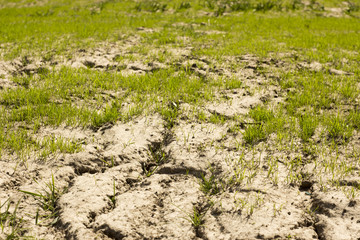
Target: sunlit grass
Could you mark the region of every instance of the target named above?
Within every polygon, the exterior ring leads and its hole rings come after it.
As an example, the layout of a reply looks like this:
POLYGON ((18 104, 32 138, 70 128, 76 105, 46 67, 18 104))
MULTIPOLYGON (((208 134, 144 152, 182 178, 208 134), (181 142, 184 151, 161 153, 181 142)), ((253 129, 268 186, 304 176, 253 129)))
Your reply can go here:
MULTIPOLYGON (((11 80, 18 85, 14 88, 0 90, 0 153, 20 154, 37 150, 41 159, 59 153, 71 153, 82 150, 79 144, 71 139, 45 138, 41 141, 34 137, 42 126, 70 126, 97 130, 105 124, 129 121, 140 115, 158 113, 166 121, 166 127, 170 130, 182 119, 191 119, 180 106, 184 103, 199 109, 194 115, 202 123, 207 122, 219 125, 233 125, 231 133, 238 138, 236 148, 252 148, 270 141, 276 141, 276 147, 315 156, 320 154, 321 144, 327 146, 331 144, 347 145, 360 127, 358 104, 360 71, 358 67, 360 44, 359 40, 360 22, 355 16, 360 10, 357 3, 350 2, 342 17, 325 17, 326 7, 344 7, 339 2, 330 0, 312 1, 307 5, 295 0, 273 1, 260 0, 186 1, 49 1, 44 4, 25 5, 33 2, 2 1, 0 11, 0 29, 1 59, 19 61, 23 64, 30 64, 32 59, 39 59, 48 65, 34 74, 15 74, 11 80), (225 90, 245 89, 252 95, 271 86, 276 88, 282 100, 275 106, 266 99, 239 118, 206 111, 207 102, 219 101, 217 94, 225 90), (73 58, 81 48, 85 52, 90 49, 116 46, 111 43, 118 43, 119 52, 113 60, 120 66, 104 70, 64 67, 53 68, 48 66, 56 65, 57 57, 73 58), (156 62, 164 64, 167 68, 148 71, 142 74, 124 75, 120 72, 126 68, 126 62, 139 61, 145 64, 156 62), (256 59, 256 67, 247 65, 240 59, 247 53, 256 59), (308 69, 299 63, 309 64, 315 61, 322 65, 319 70, 308 69), (206 74, 198 74, 187 61, 204 59, 196 64, 197 69, 202 69, 206 74), (171 49, 189 49, 188 55, 173 56, 171 49), (250 82, 258 77, 267 79, 256 88, 251 88, 250 82), (238 77, 247 68, 254 69, 252 77, 238 77), (342 70, 345 74, 338 75, 331 73, 331 69, 342 70)), ((290 161, 289 168, 294 173, 289 175, 289 182, 298 183, 303 179, 295 169, 300 160, 296 164, 290 161)), ((278 181, 275 171, 268 175, 276 185, 278 181)), ((272 159, 271 166, 276 167, 272 159)))

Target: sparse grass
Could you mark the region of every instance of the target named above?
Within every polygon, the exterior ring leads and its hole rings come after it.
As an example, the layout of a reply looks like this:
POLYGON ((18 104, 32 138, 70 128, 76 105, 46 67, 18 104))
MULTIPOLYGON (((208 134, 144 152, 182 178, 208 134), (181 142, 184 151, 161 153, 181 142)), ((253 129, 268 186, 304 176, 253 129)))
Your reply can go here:
POLYGON ((272 110, 267 109, 264 107, 258 106, 250 111, 249 116, 253 118, 256 122, 267 122, 273 119, 274 118, 274 114, 272 110))
POLYGON ((168 162, 169 160, 169 153, 165 152, 163 149, 164 146, 160 142, 159 146, 155 146, 151 147, 150 145, 149 150, 149 161, 154 163, 158 165, 160 165, 168 162))
POLYGON ((213 115, 212 113, 208 120, 210 123, 219 124, 224 124, 226 122, 226 118, 224 116, 214 113, 213 115))
POLYGON ((313 115, 307 114, 306 115, 300 116, 300 138, 304 141, 308 141, 308 139, 314 135, 315 130, 317 126, 317 117, 313 115))
POLYGON ((82 146, 74 140, 70 140, 60 137, 57 138, 48 136, 43 138, 37 143, 38 145, 38 149, 40 149, 40 157, 41 159, 45 159, 51 154, 58 153, 74 153, 78 152, 82 150, 82 146))
MULTIPOLYGON (((192 56, 208 56, 224 63, 222 56, 238 56, 248 52, 264 58, 272 52, 282 52, 297 51, 287 60, 293 63, 298 61, 330 63, 336 68, 355 73, 348 76, 339 76, 328 74, 327 67, 317 72, 302 68, 291 71, 280 71, 280 87, 290 90, 285 104, 286 112, 282 112, 283 118, 266 106, 254 108, 248 115, 255 121, 261 123, 247 126, 243 135, 245 142, 251 145, 267 139, 270 134, 275 132, 280 138, 293 136, 285 132, 286 118, 295 117, 300 125, 299 137, 306 143, 313 136, 317 127, 325 127, 331 139, 346 140, 352 135, 351 131, 359 126, 359 115, 357 110, 341 115, 341 119, 331 114, 322 114, 330 109, 339 110, 340 104, 351 104, 358 98, 359 89, 353 87, 359 73, 355 68, 358 57, 350 53, 359 50, 358 34, 359 26, 353 19, 342 18, 338 19, 307 16, 298 11, 306 8, 316 12, 323 12, 326 6, 341 6, 333 1, 311 1, 308 7, 298 0, 270 1, 240 1, 234 0, 212 1, 201 2, 192 1, 155 1, 83 3, 78 1, 56 1, 40 6, 23 7, 16 2, 14 6, 5 5, 0 11, 6 18, 0 39, 6 59, 19 58, 22 64, 28 65, 34 62, 30 56, 38 52, 45 61, 51 61, 58 55, 67 55, 72 49, 89 48, 105 38, 112 42, 125 39, 135 32, 138 27, 152 28, 157 30, 144 34, 136 32, 142 39, 132 50, 146 54, 150 49, 158 47, 180 48, 192 45, 192 56), (211 11, 213 15, 206 17, 195 15, 200 10, 211 11), (206 35, 200 32, 211 30, 220 30, 227 33, 206 35), (79 19, 76 24, 65 20, 74 15, 79 19), (178 40, 176 36, 185 36, 189 41, 178 40), (223 14, 244 11, 243 15, 223 14), (59 29, 54 27, 60 21, 63 27, 59 29), (16 27, 21 20, 24 26, 20 29, 16 27), (171 24, 184 21, 181 27, 171 24), (341 63, 338 59, 347 58, 347 63, 341 63), (131 15, 121 14, 130 9, 131 15), (184 16, 193 16, 191 22, 184 16), (271 18, 266 14, 272 11, 271 18), (316 48, 316 55, 311 49, 316 48), (121 33, 129 34, 121 37, 121 33)), ((188 70, 172 66, 168 69, 160 70, 141 76, 121 76, 115 73, 95 71, 91 69, 81 69, 63 68, 59 70, 44 68, 34 75, 15 76, 12 80, 22 87, 3 91, 0 98, 1 108, 0 152, 8 151, 23 155, 35 142, 27 130, 15 130, 14 126, 19 123, 34 124, 34 130, 44 125, 68 125, 98 128, 107 122, 128 121, 146 111, 157 111, 163 116, 171 129, 177 122, 180 102, 199 104, 213 100, 213 89, 235 89, 245 87, 244 81, 237 78, 222 77, 218 80, 200 77, 188 70), (113 100, 103 92, 123 90, 124 94, 113 100), (124 110, 122 105, 130 102, 134 105, 124 110), (177 104, 175 109, 171 103, 177 104)), ((213 113, 208 120, 203 112, 199 112, 198 119, 223 125, 228 120, 213 113)), ((54 140, 43 144, 42 156, 48 156, 54 150, 54 140)), ((172 61, 172 56, 166 51, 153 56, 161 62, 172 61)), ((136 59, 133 54, 118 55, 114 59, 119 62, 136 59)), ((357 14, 359 8, 357 3, 349 2, 348 14, 357 14)), ((231 69, 235 71, 239 65, 232 63, 231 69)), ((266 70, 259 66, 258 70, 266 74, 266 70)), ((200 61, 196 67, 204 68, 200 61)))
POLYGON ((338 115, 331 115, 327 120, 327 128, 330 139, 331 138, 335 140, 339 140, 337 139, 343 140, 347 140, 352 134, 352 130, 351 126, 349 126, 345 119, 338 115))
POLYGON ((113 181, 113 195, 110 195, 109 198, 112 204, 112 207, 115 208, 116 206, 116 187, 115 178, 113 181))
POLYGON ((62 190, 55 186, 55 179, 53 174, 50 182, 46 183, 45 182, 45 187, 42 187, 42 192, 33 192, 21 190, 18 190, 21 192, 31 196, 36 200, 41 208, 45 211, 45 215, 40 215, 39 211, 37 211, 35 218, 35 224, 41 224, 38 219, 45 221, 47 220, 47 224, 52 225, 56 223, 58 219, 59 211, 59 209, 57 205, 58 201, 62 194, 66 192, 67 190, 66 188, 62 190), (51 220, 50 222, 48 221, 51 220))
MULTIPOLYGON (((246 195, 248 196, 241 198, 242 197, 237 198, 235 194, 234 198, 234 202, 235 206, 234 206, 236 210, 240 211, 241 214, 247 215, 247 217, 251 217, 254 213, 256 209, 260 208, 264 202, 264 198, 263 194, 258 192, 259 193, 251 193, 246 195)), ((281 211, 281 205, 279 210, 276 209, 274 204, 275 211, 281 211)))
POLYGON ((17 213, 20 202, 20 199, 15 205, 15 207, 12 207, 11 200, 12 199, 8 199, 3 203, 0 202, 0 223, 1 233, 6 235, 6 240, 19 239, 24 236, 25 228, 24 230, 22 226, 23 222, 23 219, 17 216, 17 213))
POLYGON ((257 143, 266 139, 271 133, 276 132, 280 133, 284 131, 285 120, 283 114, 284 114, 281 109, 276 115, 273 110, 265 108, 267 106, 258 106, 251 110, 248 115, 255 121, 247 125, 243 134, 244 141, 248 144, 253 145, 257 143))
POLYGON ((204 217, 206 213, 206 211, 204 212, 200 211, 202 210, 195 206, 194 207, 192 212, 187 214, 187 218, 184 218, 189 221, 196 230, 204 225, 204 217))
MULTIPOLYGON (((197 150, 235 151, 236 157, 225 159, 230 167, 225 176, 202 176, 199 182, 201 191, 207 196, 215 197, 225 191, 235 191, 251 185, 257 177, 265 179, 275 186, 286 184, 296 188, 310 176, 302 171, 309 164, 314 164, 313 180, 319 183, 324 191, 330 187, 340 188, 340 181, 349 176, 358 175, 359 163, 359 152, 348 150, 358 136, 360 127, 359 98, 360 25, 358 20, 360 5, 355 1, 347 1, 347 8, 341 1, 327 0, 308 1, 290 0, 215 0, 197 1, 193 0, 109 1, 48 1, 42 5, 26 5, 30 2, 0 0, 0 60, 12 61, 11 66, 22 66, 10 79, 15 87, 0 89, 0 157, 13 156, 24 163, 33 152, 42 161, 60 154, 82 151, 82 144, 74 140, 51 135, 40 138, 42 128, 65 126, 87 128, 96 131, 107 123, 127 122, 140 115, 160 113, 169 132, 184 121, 193 121, 182 106, 193 108, 197 123, 212 123, 215 127, 224 126, 230 130, 218 140, 198 145, 197 150), (251 106, 249 113, 231 117, 207 110, 207 103, 218 99, 231 104, 231 93, 244 91, 255 99, 258 93, 267 92, 270 97, 261 98, 262 103, 251 106), (85 54, 90 49, 102 49, 106 52, 116 51, 112 59, 116 64, 100 70, 92 63, 83 63, 88 67, 78 69, 62 66, 62 56, 69 63, 79 57, 80 48, 85 54), (146 68, 141 74, 121 74, 128 69, 128 64, 141 62, 146 68), (342 8, 343 17, 326 17, 328 7, 342 8), (35 64, 39 58, 47 67, 38 67, 34 74, 23 68, 35 64), (264 160, 255 153, 262 149, 269 155, 264 160), (163 63, 165 68, 147 68, 155 63, 163 63), (310 66, 315 62, 322 67, 316 69, 310 66), (254 60, 244 61, 245 53, 254 60)), ((41 192, 22 191, 36 199, 45 214, 36 213, 36 221, 49 218, 55 221, 58 214, 56 203, 63 192, 55 187, 54 176, 41 192)), ((159 165, 168 162, 169 156, 161 147, 149 149, 149 161, 142 164, 144 174, 149 177, 155 174, 159 165)), ((251 217, 263 202, 263 194, 259 192, 251 197, 235 199, 235 206, 251 217)), ((8 204, 0 207, 7 209, 0 216, 1 226, 14 227, 9 239, 21 235, 21 220, 15 220, 17 208, 10 214, 8 204)), ((206 210, 194 207, 187 217, 195 229, 203 226, 206 210)), ((343 192, 351 200, 358 196, 358 188, 345 186, 343 192)), ((114 167, 114 158, 102 160, 107 167, 114 167)), ((282 209, 274 203, 272 215, 277 216, 282 209)), ((114 208, 116 202, 115 181, 114 192, 109 198, 114 208)), ((184 136, 184 143, 188 142, 190 136, 184 136)))
POLYGON ((208 179, 203 175, 200 177, 203 179, 199 180, 200 188, 201 191, 206 194, 213 195, 214 195, 220 192, 220 184, 217 179, 216 179, 214 175, 211 175, 208 179))
POLYGON ((262 124, 257 124, 255 125, 249 125, 245 130, 243 137, 246 143, 253 145, 254 144, 260 141, 265 139, 267 134, 266 133, 264 128, 262 124))
MULTIPOLYGON (((180 72, 175 77, 173 69, 158 71, 151 75, 124 77, 116 73, 98 72, 83 69, 77 70, 63 67, 59 72, 43 75, 39 79, 32 76, 28 77, 33 87, 8 90, 0 97, 0 101, 7 110, 2 116, 3 120, 2 124, 5 128, 5 132, 0 132, 0 149, 12 149, 20 151, 27 148, 23 145, 29 145, 29 133, 25 130, 12 134, 14 124, 24 122, 31 125, 35 122, 39 125, 49 125, 58 126, 65 123, 67 125, 97 128, 108 122, 127 121, 142 113, 146 107, 148 112, 158 111, 164 118, 170 129, 175 123, 178 115, 179 101, 194 103, 202 102, 211 98, 211 91, 212 85, 217 85, 216 81, 209 85, 198 78, 192 78, 185 72, 180 72), (126 92, 119 99, 108 102, 111 98, 107 96, 99 97, 103 91, 115 91, 122 89, 126 92), (134 103, 133 107, 123 109, 122 104, 125 100, 134 103), (78 101, 82 101, 81 106, 73 104, 78 101), (164 101, 170 104, 160 104, 164 101), (101 108, 100 112, 95 108, 101 108)), ((43 156, 49 155, 44 152, 43 156)))

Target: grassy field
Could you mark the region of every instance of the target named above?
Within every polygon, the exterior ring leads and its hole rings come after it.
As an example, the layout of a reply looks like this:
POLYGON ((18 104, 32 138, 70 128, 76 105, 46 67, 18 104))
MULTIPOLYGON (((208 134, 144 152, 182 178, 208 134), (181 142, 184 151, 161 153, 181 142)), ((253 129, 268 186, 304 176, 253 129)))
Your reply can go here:
POLYGON ((354 239, 359 236, 358 221, 360 178, 360 98, 360 2, 328 0, 263 0, 115 1, 60 1, 0 0, 0 174, 0 217, 0 239, 124 239, 154 238, 193 239, 310 239, 354 239), (90 189, 83 189, 92 178, 103 186, 96 198, 90 189), (125 223, 121 213, 134 206, 142 209, 143 214, 127 213, 125 223), (146 225, 148 220, 164 228, 148 226, 147 230, 134 230, 146 225), (153 200, 162 210, 153 210, 155 216, 149 217, 153 200), (151 200, 159 191, 157 185, 163 186, 162 195, 151 200), (75 209, 81 209, 73 219, 69 214, 75 209), (134 205, 125 205, 134 198, 134 205))

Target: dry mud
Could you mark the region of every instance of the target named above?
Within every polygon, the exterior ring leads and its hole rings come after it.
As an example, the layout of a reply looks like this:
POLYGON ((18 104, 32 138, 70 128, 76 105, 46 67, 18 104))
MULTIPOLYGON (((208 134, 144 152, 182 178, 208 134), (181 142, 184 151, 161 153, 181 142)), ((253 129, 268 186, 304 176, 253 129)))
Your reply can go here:
MULTIPOLYGON (((228 60, 243 63, 244 68, 232 70, 225 65, 214 68, 208 59, 192 57, 190 48, 185 50, 173 49, 168 51, 178 60, 178 67, 189 67, 197 76, 207 77, 226 76, 238 78, 245 83, 246 87, 216 93, 216 101, 208 104, 202 109, 206 115, 219 115, 229 120, 222 124, 205 123, 191 117, 190 105, 180 104, 179 109, 181 116, 171 129, 166 128, 166 123, 159 115, 142 116, 128 123, 108 124, 97 130, 88 130, 65 127, 54 129, 45 127, 39 131, 44 136, 49 135, 83 140, 83 149, 80 153, 62 155, 43 163, 33 160, 23 164, 18 164, 3 157, 0 162, 0 203, 10 199, 12 212, 18 202, 17 215, 22 217, 21 230, 26 235, 44 239, 350 239, 360 239, 360 201, 356 198, 350 201, 340 189, 330 188, 324 193, 315 177, 310 178, 315 167, 309 162, 304 162, 301 167, 301 174, 308 174, 309 178, 299 184, 286 184, 289 170, 285 162, 293 157, 293 151, 278 151, 272 141, 258 144, 252 149, 243 147, 242 133, 233 134, 229 132, 235 117, 245 118, 250 109, 266 101, 275 106, 287 96, 277 86, 264 84, 271 79, 276 79, 276 71, 266 74, 259 73, 258 68, 307 68, 313 71, 321 71, 323 67, 320 63, 302 63, 294 67, 281 60, 267 59, 261 61, 250 55, 228 60), (43 219, 35 225, 36 213, 46 214, 35 200, 19 191, 42 191, 53 175, 58 189, 66 189, 56 203, 59 214, 57 218, 43 219), (213 186, 209 194, 205 194, 202 188, 205 178, 213 186), (278 170, 276 176, 271 170, 274 166, 278 170)), ((66 66, 94 68, 98 70, 117 71, 123 74, 145 74, 159 68, 166 68, 168 63, 153 62, 146 65, 140 61, 116 61, 117 55, 129 53, 126 47, 121 49, 111 46, 107 49, 80 50, 70 59, 59 58, 48 61, 39 60, 0 62, 0 88, 19 87, 9 79, 12 75, 35 74, 45 68, 66 66)), ((356 186, 358 178, 344 182, 342 186, 356 186)), ((3 232, 0 238, 6 238, 3 232)))

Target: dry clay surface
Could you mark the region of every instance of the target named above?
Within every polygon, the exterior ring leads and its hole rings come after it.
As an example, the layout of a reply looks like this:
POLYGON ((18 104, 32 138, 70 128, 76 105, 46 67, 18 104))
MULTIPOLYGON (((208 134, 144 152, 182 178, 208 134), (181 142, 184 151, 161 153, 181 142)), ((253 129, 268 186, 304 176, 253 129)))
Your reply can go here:
MULTIPOLYGON (((307 192, 297 188, 286 186, 274 186, 266 177, 266 170, 256 176, 252 182, 231 189, 225 189, 213 196, 209 207, 208 197, 200 191, 199 184, 202 175, 210 175, 209 168, 216 169, 218 176, 235 174, 233 169, 239 167, 240 153, 228 150, 217 150, 214 143, 222 139, 227 130, 224 126, 183 122, 174 128, 172 137, 166 130, 162 119, 157 116, 143 117, 129 124, 118 124, 94 133, 87 132, 89 138, 95 138, 94 143, 88 144, 83 152, 67 156, 47 166, 32 164, 27 171, 31 174, 21 175, 21 171, 12 172, 7 163, 1 162, 1 202, 10 197, 15 201, 23 197, 15 189, 35 190, 54 173, 58 187, 68 186, 68 190, 60 199, 58 203, 60 210, 59 222, 52 228, 33 225, 31 216, 36 210, 36 205, 30 197, 22 201, 19 210, 30 213, 28 226, 31 233, 47 239, 179 239, 284 239, 290 236, 295 239, 356 239, 359 234, 357 212, 360 210, 358 200, 350 201, 337 192, 330 191, 326 193, 318 192, 315 185, 307 192), (148 177, 143 175, 149 165, 149 151, 161 151, 169 155, 167 162, 158 166, 154 174, 148 177), (192 227, 191 218, 195 207, 204 214, 204 227, 196 228, 192 227), (315 207, 321 208, 315 223, 314 217, 305 210, 315 207), (37 178, 40 184, 34 183, 30 176, 37 178), (104 165, 104 160, 109 163, 112 157, 113 165, 104 165), (115 201, 110 200, 115 191, 115 201), (200 152, 200 146, 206 146, 200 152)), ((249 163, 256 157, 256 167, 261 168, 267 164, 265 160, 268 154, 265 150, 262 154, 245 153, 244 161, 249 163)), ((72 130, 75 137, 81 135, 72 130)), ((245 174, 251 174, 250 167, 245 174)), ((67 133, 65 129, 58 134, 67 133)))
MULTIPOLYGON (((260 62, 250 56, 243 56, 237 60, 246 62, 243 71, 233 72, 224 68, 211 69, 203 59, 191 59, 188 53, 184 52, 177 56, 198 75, 231 75, 242 79, 250 87, 217 93, 219 100, 204 107, 204 113, 220 115, 230 120, 222 125, 187 119, 189 105, 181 104, 179 110, 183 115, 171 130, 165 127, 166 123, 159 115, 142 116, 128 123, 107 124, 96 131, 65 127, 56 129, 48 128, 41 130, 42 134, 84 140, 83 150, 78 153, 61 156, 45 163, 33 161, 21 165, 1 159, 0 164, 0 198, 1 204, 10 198, 14 206, 19 201, 17 213, 23 218, 24 230, 28 235, 46 239, 288 239, 358 239, 360 235, 359 199, 350 200, 340 191, 333 189, 323 192, 316 181, 303 182, 300 186, 285 184, 288 173, 287 167, 280 161, 276 163, 279 170, 276 183, 270 180, 269 159, 276 155, 281 159, 287 159, 287 154, 277 152, 261 143, 253 149, 238 148, 238 143, 242 141, 242 134, 229 134, 231 119, 237 116, 244 116, 253 107, 266 101, 276 105, 283 98, 276 87, 267 86, 262 88, 265 78, 255 72, 258 65, 270 65, 266 62, 260 62), (59 214, 53 226, 46 226, 52 219, 36 225, 34 220, 39 204, 32 198, 17 190, 38 191, 50 180, 53 173, 58 189, 67 189, 57 202, 59 214), (205 179, 210 179, 215 178, 217 191, 206 195, 201 187, 205 179), (252 95, 247 91, 256 85, 261 89, 252 95), (229 184, 230 179, 236 180, 237 184, 229 184), (201 220, 196 225, 197 217, 201 220), (199 68, 199 61, 203 67, 199 68)), ((33 66, 1 62, 0 68, 2 72, 1 88, 16 87, 7 77, 17 71, 35 72, 48 63, 37 63, 33 66)), ((74 67, 81 64, 94 68, 117 69, 117 65, 110 67, 117 53, 109 53, 109 59, 94 56, 90 59, 85 53, 80 53, 70 65, 74 67)), ((145 65, 129 63, 120 70, 149 72, 155 64, 145 65)), ((317 72, 322 67, 314 62, 307 67, 317 72)), ((311 173, 312 165, 304 164, 303 168, 311 173)), ((279 67, 284 63, 278 62, 279 67)))
MULTIPOLYGON (((222 190, 210 199, 200 189, 199 184, 202 180, 202 176, 211 176, 209 169, 215 169, 218 176, 241 175, 233 170, 242 166, 238 159, 245 160, 246 175, 251 175, 254 167, 264 169, 269 152, 264 151, 256 154, 249 152, 245 154, 227 149, 219 150, 216 146, 227 132, 227 126, 182 122, 174 127, 172 135, 165 129, 163 120, 156 115, 140 118, 130 124, 117 124, 93 133, 62 130, 58 134, 71 134, 75 137, 95 138, 94 142, 87 145, 83 152, 66 156, 45 166, 34 164, 28 166, 27 174, 22 175, 20 171, 13 172, 7 163, 1 161, 1 201, 4 202, 10 196, 14 202, 24 197, 16 189, 30 190, 39 189, 54 173, 57 187, 68 187, 67 192, 62 195, 58 203, 60 211, 59 220, 55 227, 47 227, 33 224, 37 204, 29 197, 20 202, 19 212, 27 212, 29 216, 24 216, 30 233, 46 239, 198 239, 284 239, 288 237, 295 239, 356 239, 359 235, 359 220, 357 213, 360 209, 358 200, 349 201, 338 192, 332 191, 325 193, 318 191, 315 183, 310 189, 278 185, 274 186, 266 177, 266 170, 262 171, 249 183, 222 190), (152 169, 149 151, 161 151, 168 156, 167 162, 159 165, 151 176, 146 177, 143 172, 152 169), (191 218, 195 208, 203 215, 203 227, 193 228, 191 218), (320 209, 320 214, 313 216, 310 211, 315 208, 320 209), (247 167, 255 159, 255 166, 247 167), (30 177, 37 179, 39 184, 35 183, 30 177)), ((286 168, 279 166, 284 175, 279 178, 286 177, 286 168)))

